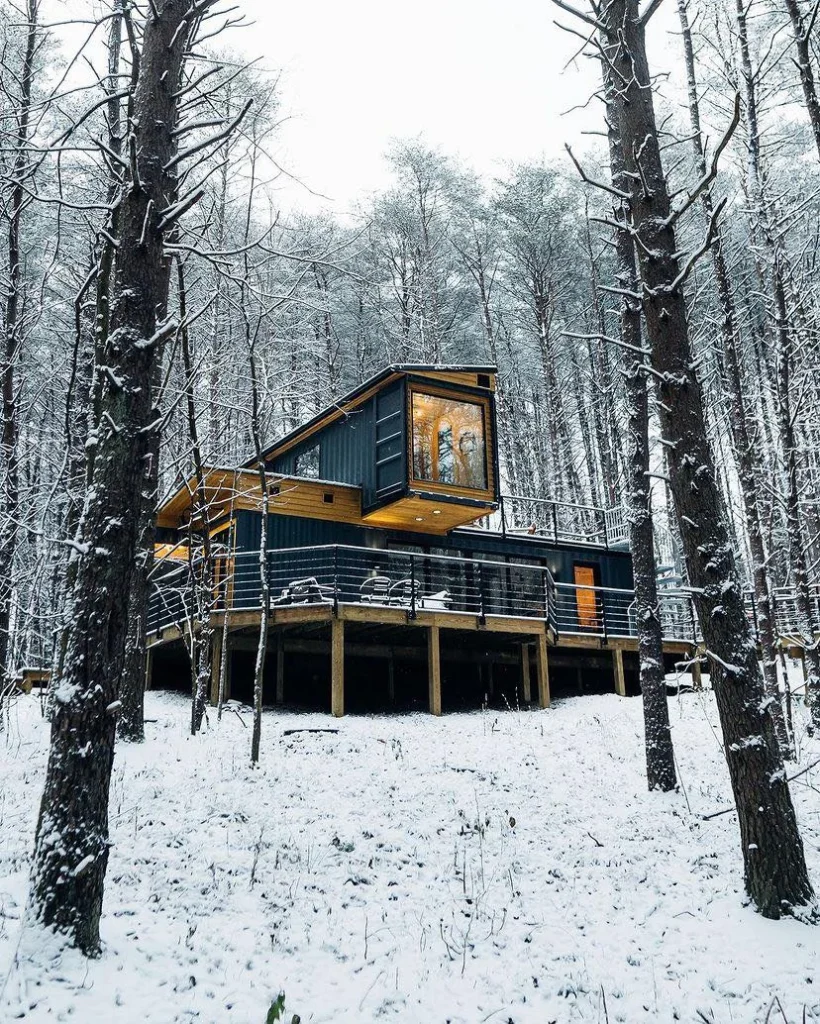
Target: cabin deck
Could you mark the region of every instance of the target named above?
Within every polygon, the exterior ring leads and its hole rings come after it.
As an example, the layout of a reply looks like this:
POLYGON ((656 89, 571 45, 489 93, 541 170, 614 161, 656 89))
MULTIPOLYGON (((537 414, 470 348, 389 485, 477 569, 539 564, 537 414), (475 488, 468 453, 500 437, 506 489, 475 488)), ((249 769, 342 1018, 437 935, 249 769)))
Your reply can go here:
MULTIPOLYGON (((286 652, 329 658, 332 712, 344 713, 344 658, 366 658, 428 660, 429 710, 442 712, 441 662, 473 662, 489 690, 494 665, 518 665, 515 699, 528 703, 535 697, 544 708, 550 701, 550 660, 575 666, 578 671, 607 662, 615 690, 625 695, 628 689, 623 656, 637 653, 637 628, 632 590, 557 583, 545 566, 329 544, 323 547, 275 550, 266 553, 270 644, 278 651, 276 693, 280 699, 286 687, 282 665, 286 652)), ((259 551, 218 556, 212 569, 209 607, 205 608, 192 583, 197 566, 164 566, 164 574, 157 582, 148 625, 149 650, 189 636, 207 613, 221 654, 213 659, 218 674, 223 642, 233 651, 254 648, 260 627, 262 594, 259 551)), ((692 661, 697 655, 697 637, 690 597, 681 593, 663 594, 660 605, 666 655, 692 661)), ((212 697, 216 698, 219 679, 215 676, 212 697)))

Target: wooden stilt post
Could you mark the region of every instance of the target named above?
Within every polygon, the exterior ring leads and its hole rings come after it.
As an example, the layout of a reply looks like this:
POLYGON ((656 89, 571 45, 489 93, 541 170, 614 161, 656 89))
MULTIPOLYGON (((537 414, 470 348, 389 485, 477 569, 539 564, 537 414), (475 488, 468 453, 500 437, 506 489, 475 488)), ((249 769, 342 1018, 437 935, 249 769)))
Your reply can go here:
POLYGON ((153 667, 153 647, 146 647, 145 670, 145 690, 147 691, 152 688, 153 667))
POLYGON ((521 647, 521 664, 522 686, 522 699, 524 704, 530 704, 532 699, 531 691, 530 658, 529 645, 524 643, 521 647))
POLYGON ((702 690, 702 667, 700 657, 700 651, 695 647, 691 654, 691 671, 693 682, 693 688, 696 690, 702 690))
POLYGON ((495 695, 494 670, 492 660, 487 660, 487 690, 489 699, 493 699, 495 695))
POLYGON ((331 623, 331 712, 336 717, 342 717, 344 713, 344 620, 334 618, 331 623))
POLYGON ((395 668, 393 652, 391 647, 388 659, 388 700, 391 705, 395 705, 395 668))
POLYGON ((549 674, 548 655, 546 639, 546 634, 538 634, 536 646, 537 677, 538 683, 538 699, 540 708, 548 708, 550 705, 550 693, 549 674))
POLYGON ((210 704, 217 707, 219 700, 219 687, 220 669, 222 657, 222 634, 220 630, 215 630, 212 635, 211 644, 210 704))
POLYGON ((440 659, 440 632, 438 626, 430 626, 428 633, 428 671, 429 705, 430 713, 437 716, 441 715, 441 682, 440 659))
POLYGON ((615 687, 615 692, 622 697, 626 697, 626 688, 623 661, 623 651, 619 648, 614 648, 612 651, 615 687))
POLYGON ((284 701, 284 635, 280 630, 277 634, 276 659, 276 678, 275 703, 281 705, 284 701))

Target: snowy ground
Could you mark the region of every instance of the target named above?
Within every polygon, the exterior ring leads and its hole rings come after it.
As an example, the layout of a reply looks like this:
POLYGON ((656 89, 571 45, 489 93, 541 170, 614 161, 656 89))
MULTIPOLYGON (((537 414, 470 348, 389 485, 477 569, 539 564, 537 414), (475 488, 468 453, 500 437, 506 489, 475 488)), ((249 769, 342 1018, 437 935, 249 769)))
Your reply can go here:
MULTIPOLYGON (((671 700, 676 750, 685 791, 665 797, 644 792, 640 700, 605 696, 567 700, 546 711, 346 718, 337 723, 323 715, 265 714, 261 768, 248 768, 249 717, 231 713, 199 738, 186 737, 188 704, 177 695, 150 693, 146 745, 118 749, 111 807, 113 839, 103 923, 104 956, 90 964, 45 942, 40 932, 21 928, 29 853, 48 739, 36 696, 18 699, 9 736, 0 737, 0 999, 0 1020, 162 1024, 181 1022, 261 1024, 280 988, 286 993, 286 1020, 360 1024, 381 1020, 425 1024, 542 1024, 578 1021, 799 1022, 820 1020, 820 927, 763 920, 744 904, 735 815, 704 822, 701 815, 727 806, 728 788, 711 695, 684 694, 671 700), (283 736, 283 729, 338 726, 339 732, 283 736)), ((815 885, 820 886, 820 767, 792 784, 815 885)), ((820 744, 801 731, 800 766, 820 756, 820 744)))

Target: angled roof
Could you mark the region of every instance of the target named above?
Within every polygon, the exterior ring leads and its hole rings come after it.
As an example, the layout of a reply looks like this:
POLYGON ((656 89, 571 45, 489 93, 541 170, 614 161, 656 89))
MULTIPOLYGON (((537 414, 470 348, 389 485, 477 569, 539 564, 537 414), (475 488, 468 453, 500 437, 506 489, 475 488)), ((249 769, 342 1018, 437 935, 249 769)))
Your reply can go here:
MULTIPOLYGON (((264 460, 268 460, 278 449, 292 446, 303 435, 307 435, 319 424, 344 413, 369 391, 394 376, 403 374, 426 373, 462 373, 493 374, 497 373, 497 367, 484 365, 442 364, 411 364, 391 364, 353 389, 333 403, 293 430, 280 437, 264 450, 262 454, 264 460)), ((256 455, 247 459, 241 466, 248 467, 256 465, 256 455)))

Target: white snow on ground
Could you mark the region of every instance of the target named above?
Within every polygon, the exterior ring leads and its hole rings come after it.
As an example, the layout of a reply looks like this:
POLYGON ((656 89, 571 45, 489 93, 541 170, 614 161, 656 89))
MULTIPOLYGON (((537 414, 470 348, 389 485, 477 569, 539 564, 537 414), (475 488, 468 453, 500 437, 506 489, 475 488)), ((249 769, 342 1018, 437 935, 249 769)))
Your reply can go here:
MULTIPOLYGON (((820 1020, 820 927, 763 920, 744 903, 736 819, 731 813, 705 823, 700 816, 728 805, 729 792, 712 695, 686 694, 671 700, 676 750, 685 792, 662 796, 645 792, 640 701, 609 696, 573 698, 544 711, 331 719, 321 714, 265 713, 261 768, 249 768, 249 715, 230 713, 195 740, 187 736, 188 702, 178 695, 149 693, 147 743, 117 750, 111 807, 113 840, 102 929, 106 952, 90 963, 22 924, 27 866, 49 739, 36 695, 16 700, 10 734, 0 738, 0 944, 0 1020, 167 1024, 182 1021, 261 1024, 280 988, 286 993, 286 1021, 297 1012, 303 1022, 402 1021, 410 1024, 687 1021, 748 1022, 820 1020), (284 728, 335 727, 339 732, 283 735, 284 728)), ((792 784, 815 885, 820 886, 820 767, 792 784)), ((820 744, 801 729, 799 769, 820 756, 820 744)))

